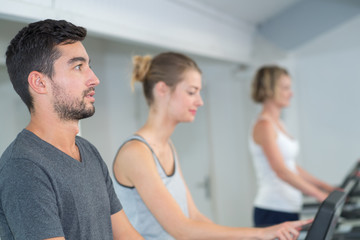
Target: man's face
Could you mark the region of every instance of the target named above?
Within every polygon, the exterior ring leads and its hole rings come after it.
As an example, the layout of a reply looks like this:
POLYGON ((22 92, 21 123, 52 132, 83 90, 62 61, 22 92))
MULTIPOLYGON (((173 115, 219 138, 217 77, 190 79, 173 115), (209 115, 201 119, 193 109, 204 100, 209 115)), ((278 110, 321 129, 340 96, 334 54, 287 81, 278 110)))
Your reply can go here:
POLYGON ((76 43, 56 46, 61 55, 61 57, 54 62, 54 73, 51 81, 52 97, 54 110, 58 113, 59 118, 63 120, 78 120, 92 116, 95 111, 94 102, 95 86, 99 85, 99 80, 89 66, 89 57, 84 47, 81 42, 74 42, 76 43))

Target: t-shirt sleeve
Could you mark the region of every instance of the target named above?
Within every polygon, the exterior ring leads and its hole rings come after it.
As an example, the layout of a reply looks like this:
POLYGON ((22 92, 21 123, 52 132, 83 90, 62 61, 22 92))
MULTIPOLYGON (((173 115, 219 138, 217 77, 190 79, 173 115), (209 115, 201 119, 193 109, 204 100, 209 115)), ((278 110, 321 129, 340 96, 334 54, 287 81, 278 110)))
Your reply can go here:
POLYGON ((108 192, 110 201, 111 209, 111 215, 112 215, 122 210, 122 206, 120 201, 115 192, 113 185, 112 179, 111 179, 108 174, 107 180, 108 192))
POLYGON ((114 189, 113 183, 111 177, 110 177, 108 169, 105 163, 103 161, 102 164, 105 179, 110 202, 110 207, 111 215, 112 215, 122 210, 122 206, 120 201, 118 198, 114 189))
POLYGON ((106 185, 110 203, 110 214, 112 215, 122 210, 122 206, 120 201, 118 198, 114 189, 113 183, 109 173, 108 168, 106 164, 103 160, 100 154, 94 146, 92 146, 92 147, 99 159, 104 177, 106 185))
POLYGON ((7 218, 9 229, 14 235, 14 239, 19 239, 36 240, 40 239, 65 236, 64 235, 60 219, 58 215, 58 209, 55 194, 52 187, 51 182, 46 173, 39 167, 31 161, 24 159, 12 159, 12 164, 2 169, 0 181, 0 196, 3 210, 7 218))

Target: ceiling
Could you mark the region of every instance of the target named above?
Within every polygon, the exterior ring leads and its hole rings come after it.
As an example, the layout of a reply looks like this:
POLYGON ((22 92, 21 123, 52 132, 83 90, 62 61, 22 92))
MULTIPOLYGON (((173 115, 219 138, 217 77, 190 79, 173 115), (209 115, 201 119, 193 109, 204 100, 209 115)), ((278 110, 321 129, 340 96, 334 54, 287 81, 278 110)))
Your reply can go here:
MULTIPOLYGON (((339 27, 354 18, 360 15, 360 0, 167 0, 192 10, 216 21, 221 21, 226 24, 232 25, 232 29, 239 29, 244 28, 249 36, 258 35, 270 42, 280 49, 286 51, 294 51, 302 47, 318 38, 322 35, 339 27)), ((130 1, 126 0, 108 0, 101 1, 101 6, 106 5, 115 10, 109 12, 118 14, 119 10, 115 6, 124 8, 123 5, 134 2, 132 6, 136 6, 143 1, 150 5, 147 0, 130 1)), ((15 1, 7 1, 9 5, 16 2, 34 2, 34 6, 42 1, 47 6, 58 5, 65 1, 49 0, 17 0, 15 1)), ((95 9, 100 3, 95 4, 99 0, 77 0, 79 6, 84 3, 89 1, 89 5, 93 4, 95 9)), ((28 3, 29 9, 26 14, 35 12, 28 3)), ((128 17, 127 12, 123 11, 121 16, 128 17)), ((160 6, 152 9, 161 11, 160 6)), ((164 0, 158 2, 164 5, 164 0)), ((145 14, 139 9, 139 14, 145 14)), ((104 8, 100 10, 108 10, 110 9, 104 8)), ((123 32, 119 33, 123 38, 123 32)), ((53 12, 49 11, 50 16, 53 12)), ((99 25, 92 24, 94 27, 99 25)))
POLYGON ((292 5, 302 0, 220 0, 191 0, 197 3, 222 13, 240 21, 244 21, 250 24, 258 25, 264 22, 292 5))
POLYGON ((287 50, 293 50, 309 42, 322 34, 331 30, 360 14, 360 0, 220 0, 176 0, 179 2, 190 2, 198 8, 200 7, 209 12, 224 16, 235 21, 251 25, 256 27, 258 33, 282 49, 287 50))

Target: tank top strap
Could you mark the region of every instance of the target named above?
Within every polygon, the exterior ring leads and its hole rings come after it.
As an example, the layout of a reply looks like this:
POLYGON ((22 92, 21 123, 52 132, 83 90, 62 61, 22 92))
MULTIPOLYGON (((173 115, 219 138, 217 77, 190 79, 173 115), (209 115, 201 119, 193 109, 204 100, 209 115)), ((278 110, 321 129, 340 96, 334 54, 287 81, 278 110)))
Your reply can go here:
MULTIPOLYGON (((143 143, 148 147, 152 154, 156 165, 159 170, 160 168, 160 175, 162 175, 168 177, 158 158, 154 151, 148 142, 141 136, 137 134, 135 134, 131 136, 123 143, 123 145, 128 142, 133 140, 137 140, 143 143)), ((177 166, 178 165, 176 156, 175 152, 174 147, 171 141, 169 141, 170 149, 171 147, 172 154, 174 161, 174 173, 176 172, 177 166)))
POLYGON ((133 140, 137 140, 145 144, 149 149, 152 153, 152 154, 156 154, 155 153, 150 145, 142 136, 135 134, 131 136, 124 142, 124 144, 128 142, 133 140))
POLYGON ((281 133, 281 131, 277 125, 268 117, 265 117, 260 115, 256 121, 265 120, 270 122, 277 133, 280 131, 281 133))
POLYGON ((293 141, 295 140, 288 132, 285 126, 285 125, 281 119, 279 119, 279 126, 273 122, 270 118, 262 116, 259 116, 257 120, 257 121, 262 120, 266 120, 270 122, 273 125, 274 129, 278 135, 280 135, 284 136, 289 139, 293 141))
POLYGON ((148 147, 152 154, 155 162, 158 168, 162 169, 162 167, 155 153, 150 145, 142 136, 135 134, 131 136, 122 144, 124 145, 126 143, 130 141, 137 140, 143 143, 148 147))

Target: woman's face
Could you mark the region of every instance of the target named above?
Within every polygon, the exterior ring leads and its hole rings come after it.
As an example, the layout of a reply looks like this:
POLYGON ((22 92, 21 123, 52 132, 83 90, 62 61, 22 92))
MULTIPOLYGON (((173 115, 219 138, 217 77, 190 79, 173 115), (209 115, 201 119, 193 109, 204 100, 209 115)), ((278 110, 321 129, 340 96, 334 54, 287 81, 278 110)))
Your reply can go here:
POLYGON ((183 76, 183 80, 176 85, 175 90, 171 92, 170 101, 169 100, 168 110, 169 114, 173 117, 175 121, 180 122, 192 122, 195 118, 198 108, 203 105, 203 101, 200 94, 200 91, 202 87, 201 78, 201 74, 195 70, 191 69, 184 72, 183 76))
POLYGON ((286 107, 290 105, 290 101, 293 95, 293 93, 291 87, 291 79, 289 76, 284 74, 278 80, 275 87, 275 94, 273 99, 276 104, 280 107, 286 107))

